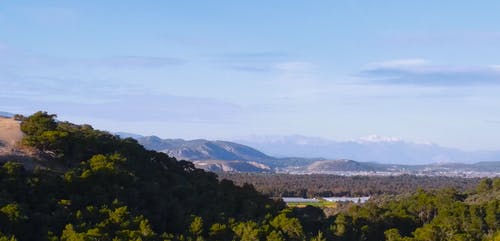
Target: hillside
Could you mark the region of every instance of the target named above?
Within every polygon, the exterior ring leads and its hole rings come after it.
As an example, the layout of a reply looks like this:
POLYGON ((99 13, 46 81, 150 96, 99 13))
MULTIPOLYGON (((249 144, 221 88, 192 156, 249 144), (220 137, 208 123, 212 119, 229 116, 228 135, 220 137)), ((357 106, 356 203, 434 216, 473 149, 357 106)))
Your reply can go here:
MULTIPOLYGON (((439 163, 433 162, 425 164, 399 164, 379 162, 368 162, 346 159, 334 159, 291 157, 276 158, 265 154, 251 147, 233 142, 222 141, 196 140, 187 141, 182 139, 161 139, 155 136, 144 137, 128 133, 119 134, 136 138, 140 144, 144 145, 147 149, 159 151, 183 160, 193 161, 197 167, 214 172, 226 171, 235 172, 267 172, 274 171, 288 173, 302 173, 347 174, 352 175, 364 173, 366 175, 385 175, 390 173, 394 175, 408 174, 423 175, 437 175, 479 177, 500 175, 500 161, 461 163, 439 163)), ((412 155, 420 150, 426 155, 426 148, 431 148, 435 154, 445 151, 438 146, 419 144, 407 144, 393 139, 380 141, 374 140, 356 143, 355 146, 362 147, 356 155, 364 155, 361 151, 367 148, 372 149, 368 154, 379 153, 375 156, 384 155, 395 156, 412 155), (411 151, 401 151, 409 146, 412 147, 411 151)), ((310 144, 319 145, 322 141, 308 142, 304 141, 301 145, 307 146, 310 144)), ((344 150, 335 148, 331 152, 338 151, 341 156, 344 150)), ((344 144, 348 146, 352 144, 344 144)))
MULTIPOLYGON (((385 196, 362 205, 338 210, 332 217, 326 217, 322 210, 314 207, 296 208, 286 208, 283 202, 271 199, 259 193, 249 183, 238 186, 227 180, 218 180, 215 175, 196 168, 192 163, 175 159, 163 153, 147 150, 132 138, 122 139, 107 132, 96 130, 89 126, 56 121, 54 116, 41 111, 23 120, 19 127, 24 134, 22 138, 23 147, 32 148, 47 154, 45 161, 66 167, 56 170, 48 168, 28 170, 20 163, 13 161, 3 162, 0 168, 0 240, 58 240, 62 241, 79 240, 143 240, 147 241, 164 240, 178 241, 285 240, 305 241, 316 240, 407 240, 411 241, 434 240, 464 240, 479 241, 500 238, 498 213, 499 203, 500 178, 481 180, 475 191, 463 193, 451 188, 438 191, 419 190, 411 194, 400 196, 385 196)), ((345 168, 359 168, 359 162, 345 160, 316 163, 323 165, 337 166, 345 168)), ((301 189, 302 181, 291 183, 282 176, 275 176, 279 182, 301 189)), ((307 186, 321 188, 322 184, 315 182, 307 186)), ((364 178, 358 177, 350 180, 360 180, 364 178)), ((397 187, 401 183, 391 183, 397 187)))
MULTIPOLYGON (((272 217, 277 215, 284 206, 281 202, 271 200, 257 192, 250 186, 237 187, 229 181, 218 181, 215 175, 196 168, 189 162, 177 160, 162 153, 146 150, 133 139, 122 139, 107 132, 95 130, 90 125, 76 125, 71 123, 56 121, 55 116, 42 112, 38 112, 24 119, 21 124, 13 121, 2 119, 1 125, 2 141, 8 146, 22 138, 23 147, 36 149, 39 153, 46 153, 44 164, 50 164, 41 169, 28 168, 9 156, 1 161, 0 172, 0 240, 178 240, 208 238, 208 228, 214 225, 221 229, 211 232, 211 240, 220 240, 219 236, 230 235, 239 236, 231 230, 247 220, 263 220, 266 215, 272 217), (50 168, 52 163, 65 167, 55 170, 50 168), (19 129, 25 134, 19 136, 19 129)), ((282 232, 280 227, 275 227, 275 232, 282 232)))
POLYGON ((0 117, 0 161, 15 160, 18 162, 23 163, 24 167, 31 170, 35 168, 36 165, 41 165, 41 163, 36 161, 38 154, 36 151, 31 148, 21 147, 21 141, 24 136, 23 132, 20 129, 20 123, 12 118, 10 117, 0 117))
POLYGON ((163 139, 153 136, 145 137, 138 138, 138 142, 148 149, 163 152, 179 159, 189 160, 193 161, 198 160, 224 160, 231 161, 229 160, 252 161, 267 161, 265 160, 275 159, 257 150, 247 146, 232 142, 222 141, 211 141, 202 139, 194 140, 170 139, 163 139))
POLYGON ((196 167, 209 171, 218 173, 221 172, 272 172, 272 168, 264 164, 256 162, 246 161, 230 161, 206 160, 204 161, 195 161, 193 162, 196 167))
POLYGON ((306 168, 308 172, 316 173, 327 172, 364 172, 375 171, 376 169, 369 165, 350 160, 326 160, 322 161, 317 161, 311 164, 306 168))
POLYGON ((400 175, 405 174, 420 175, 435 176, 476 177, 485 177, 500 176, 500 161, 494 162, 481 162, 469 164, 465 163, 436 163, 421 165, 405 165, 389 164, 369 162, 359 162, 351 160, 319 160, 307 165, 286 167, 280 169, 281 172, 288 173, 304 174, 305 173, 347 175, 359 175, 363 174, 374 175, 400 175))
POLYGON ((4 152, 8 149, 16 148, 14 147, 22 140, 23 134, 20 129, 20 123, 11 118, 1 117, 0 118, 0 152, 4 152))
POLYGON ((188 160, 193 162, 197 167, 214 172, 226 171, 233 172, 268 172, 273 170, 268 163, 276 159, 255 149, 237 143, 224 141, 211 141, 202 139, 194 140, 172 139, 161 139, 155 136, 139 137, 132 135, 147 149, 162 152, 181 160, 188 160))

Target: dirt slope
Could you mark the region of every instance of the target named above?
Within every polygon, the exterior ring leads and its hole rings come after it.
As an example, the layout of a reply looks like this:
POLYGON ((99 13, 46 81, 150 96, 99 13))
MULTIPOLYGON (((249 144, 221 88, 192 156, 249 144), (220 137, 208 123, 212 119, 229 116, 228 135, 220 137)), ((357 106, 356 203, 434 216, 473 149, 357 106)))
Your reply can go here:
POLYGON ((11 152, 15 150, 17 145, 23 138, 23 134, 20 129, 20 123, 11 118, 0 117, 0 154, 6 154, 11 152))
POLYGON ((24 135, 20 129, 20 123, 11 118, 0 117, 0 163, 7 161, 13 161, 18 162, 23 164, 26 169, 31 170, 35 168, 35 166, 39 166, 41 165, 34 160, 38 160, 36 153, 28 148, 24 147, 21 147, 20 143, 24 135))

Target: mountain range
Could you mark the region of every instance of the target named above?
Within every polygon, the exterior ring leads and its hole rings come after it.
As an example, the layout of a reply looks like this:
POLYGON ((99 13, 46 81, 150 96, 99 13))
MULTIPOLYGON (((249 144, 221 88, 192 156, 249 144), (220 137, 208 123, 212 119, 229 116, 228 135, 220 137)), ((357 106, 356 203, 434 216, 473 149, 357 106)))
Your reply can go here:
POLYGON ((14 114, 8 112, 0 111, 0 117, 8 117, 9 118, 14 116, 14 114))
POLYGON ((418 143, 410 142, 394 138, 386 138, 374 135, 355 140, 345 141, 335 141, 316 137, 296 136, 262 136, 242 138, 234 141, 242 144, 247 145, 274 156, 294 156, 310 158, 322 157, 328 159, 349 159, 364 162, 372 162, 396 164, 421 164, 444 163, 470 163, 500 161, 500 151, 464 151, 459 149, 444 147, 436 144, 428 143, 418 143))
MULTIPOLYGON (((471 163, 459 162, 425 162, 423 158, 419 163, 412 159, 413 163, 390 163, 373 159, 366 161, 362 159, 354 161, 350 158, 330 158, 276 157, 265 154, 255 148, 229 141, 213 141, 201 139, 194 140, 172 139, 164 139, 154 136, 140 136, 124 133, 117 133, 123 137, 135 137, 137 141, 148 149, 164 152, 178 159, 190 160, 198 167, 211 171, 250 172, 268 172, 311 173, 331 173, 335 174, 358 173, 362 172, 385 174, 389 173, 435 175, 433 174, 458 175, 465 172, 484 173, 492 176, 496 172, 500 172, 500 162, 478 158, 478 162, 471 163)), ((393 158, 408 156, 418 157, 418 152, 422 151, 425 155, 419 156, 422 158, 429 155, 451 157, 450 152, 457 156, 460 151, 455 149, 441 147, 437 145, 409 143, 394 139, 386 139, 377 141, 373 139, 356 142, 343 143, 345 148, 352 144, 352 149, 346 148, 342 151, 351 150, 366 151, 372 148, 372 152, 364 153, 371 158, 385 154, 393 158), (377 148, 381 149, 375 153, 377 148)), ((301 145, 304 151, 307 147, 312 148, 311 153, 322 149, 313 149, 315 145, 303 141, 290 147, 301 145)), ((268 143, 267 149, 272 148, 272 143, 268 143)), ((323 152, 329 145, 325 145, 323 152)))
POLYGON ((137 139, 139 143, 148 149, 163 152, 180 160, 187 160, 191 161, 198 167, 209 171, 218 172, 224 171, 235 172, 269 172, 274 169, 268 164, 271 163, 276 159, 250 147, 236 143, 224 141, 212 141, 201 139, 194 140, 172 139, 162 139, 155 136, 139 137, 133 134, 121 133, 117 133, 122 137, 131 137, 137 139))
POLYGON ((155 136, 149 136, 147 137, 142 137, 137 139, 142 145, 150 149, 163 152, 178 159, 182 159, 194 161, 201 160, 221 160, 232 161, 236 160, 243 161, 253 161, 260 162, 272 159, 274 159, 274 157, 269 156, 251 147, 232 142, 223 141, 215 140, 217 141, 212 141, 201 139, 194 140, 172 139, 161 139, 155 136))

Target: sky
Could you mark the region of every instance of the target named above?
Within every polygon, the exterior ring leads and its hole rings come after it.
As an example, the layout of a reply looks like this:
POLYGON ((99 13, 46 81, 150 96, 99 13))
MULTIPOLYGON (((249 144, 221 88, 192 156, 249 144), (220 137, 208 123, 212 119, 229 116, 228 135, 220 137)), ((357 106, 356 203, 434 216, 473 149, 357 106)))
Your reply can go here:
POLYGON ((488 1, 228 1, 16 1, 0 0, 0 111, 28 114, 41 110, 58 114, 58 119, 90 124, 97 128, 115 132, 120 131, 171 138, 186 138, 231 139, 249 136, 279 136, 296 135, 313 136, 336 140, 349 140, 374 134, 417 142, 429 142, 469 150, 499 150, 500 139, 500 1, 488 1))

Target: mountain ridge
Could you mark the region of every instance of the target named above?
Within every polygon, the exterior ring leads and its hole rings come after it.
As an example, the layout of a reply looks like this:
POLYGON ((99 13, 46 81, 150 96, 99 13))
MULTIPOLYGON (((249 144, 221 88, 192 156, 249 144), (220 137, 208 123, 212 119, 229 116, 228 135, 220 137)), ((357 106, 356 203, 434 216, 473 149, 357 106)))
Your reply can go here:
MULTIPOLYGON (((342 158, 336 159, 318 158, 286 157, 277 158, 270 155, 265 154, 257 149, 233 142, 217 140, 213 141, 202 139, 191 140, 175 139, 162 139, 156 136, 139 137, 137 141, 148 149, 159 151, 180 159, 192 161, 196 166, 206 170, 218 172, 222 171, 239 172, 265 172, 306 173, 330 173, 343 175, 346 171, 349 175, 357 173, 371 173, 375 175, 385 175, 389 173, 398 174, 404 174, 415 173, 421 175, 434 175, 437 173, 445 173, 442 175, 459 175, 453 173, 454 171, 483 173, 482 175, 493 175, 494 172, 500 172, 500 161, 488 161, 470 163, 456 162, 442 162, 407 164, 391 163, 385 163, 381 161, 364 161, 342 158)), ((382 141, 385 143, 396 143, 401 141, 392 139, 387 141, 382 141)))
POLYGON ((187 140, 179 139, 162 139, 156 136, 149 136, 143 137, 137 139, 139 143, 147 147, 148 148, 166 153, 176 158, 189 160, 193 161, 198 160, 223 160, 232 161, 236 160, 245 161, 259 161, 272 159, 276 158, 267 155, 255 149, 238 143, 218 140, 212 141, 204 139, 187 140))
POLYGON ((258 136, 236 139, 235 141, 252 147, 274 156, 300 156, 306 158, 321 157, 327 159, 350 159, 365 162, 375 162, 393 164, 421 164, 444 163, 473 163, 485 161, 500 161, 500 151, 465 151, 455 148, 445 147, 431 143, 418 143, 406 141, 396 138, 386 138, 378 136, 371 136, 357 140, 337 141, 314 137, 300 136, 297 135, 293 136, 258 136))

